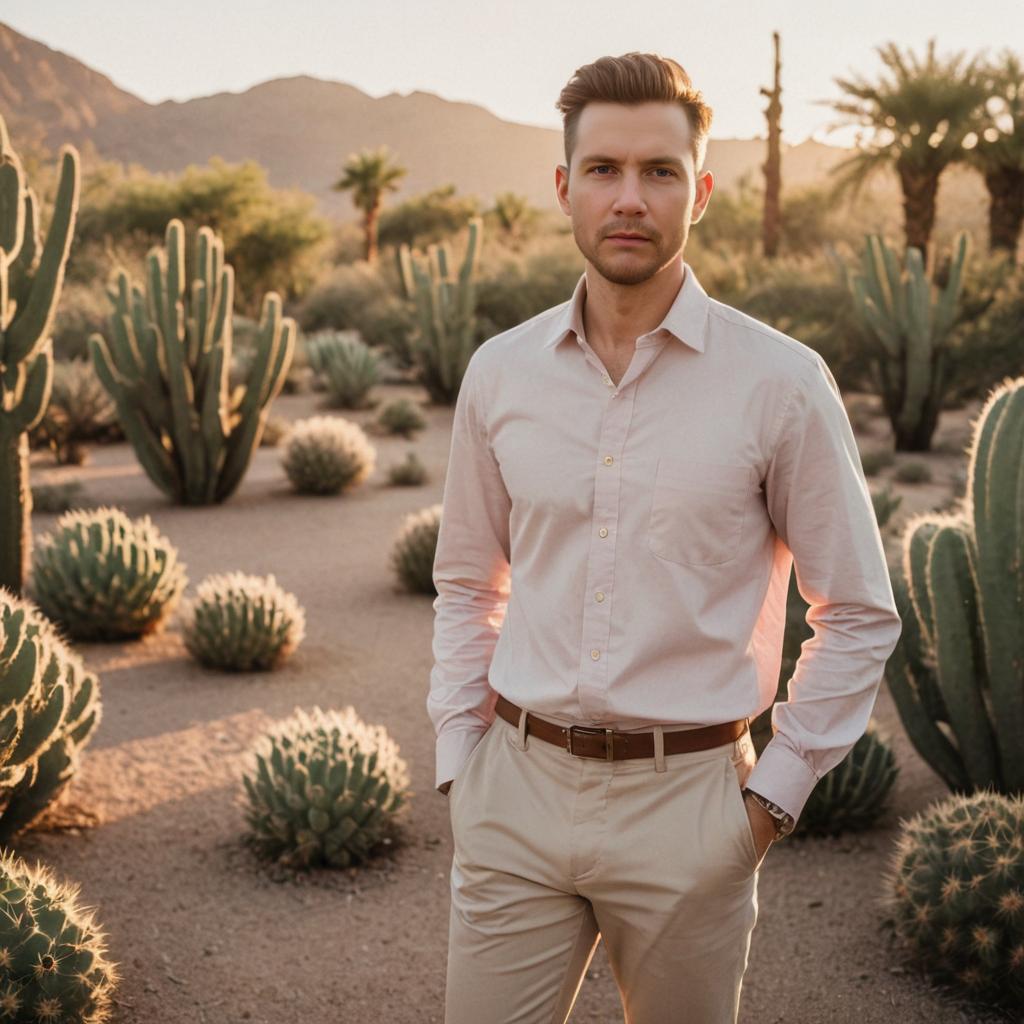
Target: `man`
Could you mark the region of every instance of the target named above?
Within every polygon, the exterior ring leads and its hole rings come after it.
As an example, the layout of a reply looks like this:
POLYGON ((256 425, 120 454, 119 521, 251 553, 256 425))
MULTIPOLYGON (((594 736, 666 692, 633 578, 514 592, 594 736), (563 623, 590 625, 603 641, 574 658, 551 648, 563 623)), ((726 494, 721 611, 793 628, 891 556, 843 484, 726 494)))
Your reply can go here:
POLYGON ((472 356, 458 397, 434 571, 437 592, 429 710, 437 732, 436 785, 449 796, 454 848, 446 1006, 446 1024, 543 1024, 566 1021, 597 941, 603 937, 629 1024, 735 1023, 757 905, 757 877, 768 846, 792 828, 817 780, 841 760, 866 728, 886 661, 901 631, 883 551, 852 431, 831 372, 813 349, 707 296, 683 255, 690 225, 703 216, 713 189, 712 173, 701 170, 712 113, 676 61, 631 52, 580 68, 561 94, 566 163, 556 170, 556 190, 586 264, 570 300, 484 342, 472 356), (747 725, 776 697, 789 576, 793 564, 815 634, 804 646, 785 701, 772 709, 773 738, 757 759, 747 725))

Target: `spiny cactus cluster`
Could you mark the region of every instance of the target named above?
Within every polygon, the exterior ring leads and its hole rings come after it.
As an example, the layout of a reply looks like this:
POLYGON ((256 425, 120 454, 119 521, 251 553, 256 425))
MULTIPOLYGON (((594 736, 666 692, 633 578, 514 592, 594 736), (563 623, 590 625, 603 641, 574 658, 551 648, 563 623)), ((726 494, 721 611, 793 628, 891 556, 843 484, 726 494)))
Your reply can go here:
POLYGON ((437 594, 433 579, 433 565, 435 558, 443 506, 439 503, 406 515, 391 551, 391 565, 400 583, 405 589, 415 593, 437 594))
POLYGON ((61 624, 73 639, 85 641, 111 641, 137 638, 159 629, 176 606, 187 583, 186 566, 178 560, 177 550, 147 516, 132 520, 122 509, 105 506, 91 510, 76 509, 60 517, 52 533, 41 538, 34 555, 31 594, 41 609, 51 619, 61 624))
POLYGON ((103 1024, 110 1019, 111 998, 120 978, 117 964, 107 959, 106 938, 90 912, 78 904, 79 887, 58 881, 47 867, 37 864, 34 869, 8 851, 0 852, 0 1020, 17 1024, 103 1024))
POLYGON ((797 829, 808 834, 837 834, 869 828, 884 813, 888 797, 899 771, 892 750, 879 736, 873 719, 841 763, 824 775, 814 788, 801 814, 797 829))
POLYGON ((122 270, 110 297, 113 304, 108 342, 98 335, 90 337, 90 351, 101 381, 115 400, 121 425, 149 478, 174 501, 185 504, 209 504, 223 501, 236 491, 258 445, 272 401, 279 393, 292 359, 295 341, 294 321, 281 315, 281 298, 271 291, 264 297, 258 335, 244 384, 229 388, 232 347, 233 268, 224 262, 223 242, 206 226, 198 230, 190 280, 186 280, 184 226, 176 218, 167 225, 165 247, 154 247, 148 255, 145 293, 122 270))
POLYGON ((341 868, 363 862, 386 837, 406 798, 409 779, 406 762, 399 756, 399 748, 383 727, 366 725, 351 708, 323 711, 316 706, 309 714, 297 708, 292 716, 276 724, 254 747, 252 769, 242 776, 248 798, 247 819, 255 845, 264 854, 289 867, 327 866, 341 868))
POLYGON ((372 404, 368 399, 369 391, 380 381, 381 367, 377 353, 362 341, 356 331, 321 331, 306 337, 306 347, 312 369, 325 380, 332 405, 339 408, 360 409, 372 404))
POLYGON ((926 513, 910 520, 903 537, 902 572, 894 575, 893 590, 903 623, 902 635, 886 667, 886 677, 906 731, 917 750, 955 793, 990 787, 1004 793, 1024 793, 1024 608, 1020 597, 1024 591, 1024 517, 1020 514, 1024 482, 1024 377, 1005 380, 990 393, 975 423, 968 464, 968 487, 961 507, 952 513, 926 513))
POLYGON ((209 576, 199 584, 195 597, 184 601, 182 607, 183 637, 187 649, 204 666, 230 671, 260 671, 277 668, 297 647, 305 634, 305 614, 294 595, 284 590, 272 575, 264 577, 234 572, 209 576))
POLYGON ((101 719, 100 689, 96 675, 86 670, 81 658, 70 649, 35 605, 0 586, 0 842, 6 842, 31 823, 58 797, 78 769, 81 752, 101 719))
POLYGON ((916 815, 904 825, 886 880, 886 899, 900 930, 924 965, 942 981, 964 988, 973 998, 1024 1008, 1024 797, 1010 798, 987 790, 968 795, 953 796, 916 815))
POLYGON ((361 427, 353 422, 337 416, 313 416, 295 423, 288 437, 282 459, 283 468, 296 491, 307 494, 332 495, 355 487, 367 479, 376 466, 376 451, 361 427))
POLYGON ((45 241, 41 241, 38 202, 34 191, 27 187, 21 163, 11 146, 4 119, 0 116, 0 585, 20 595, 31 564, 31 492, 29 486, 30 445, 28 432, 42 419, 50 395, 53 365, 51 329, 61 290, 78 208, 79 164, 77 150, 65 146, 61 152, 61 175, 45 241))

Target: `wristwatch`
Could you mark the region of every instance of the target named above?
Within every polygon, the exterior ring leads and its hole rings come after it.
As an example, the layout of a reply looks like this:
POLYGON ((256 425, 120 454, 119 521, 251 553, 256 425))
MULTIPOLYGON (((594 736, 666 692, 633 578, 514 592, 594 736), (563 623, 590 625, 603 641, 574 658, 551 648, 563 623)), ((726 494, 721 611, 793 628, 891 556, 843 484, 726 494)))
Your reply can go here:
POLYGON ((795 829, 795 818, 778 805, 752 790, 743 787, 742 794, 749 794, 772 815, 776 823, 775 841, 790 834, 795 829))

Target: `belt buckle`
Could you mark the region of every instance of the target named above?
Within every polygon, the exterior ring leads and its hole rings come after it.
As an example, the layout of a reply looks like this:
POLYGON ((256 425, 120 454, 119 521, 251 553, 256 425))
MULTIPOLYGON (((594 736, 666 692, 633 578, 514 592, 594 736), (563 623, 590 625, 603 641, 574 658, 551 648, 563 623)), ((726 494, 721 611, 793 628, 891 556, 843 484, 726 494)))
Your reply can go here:
POLYGON ((575 732, 582 734, 604 736, 605 742, 605 759, 611 762, 614 758, 613 741, 613 729, 609 728, 590 727, 573 725, 568 728, 566 748, 570 754, 577 756, 587 756, 582 754, 577 755, 573 747, 573 737, 575 732))

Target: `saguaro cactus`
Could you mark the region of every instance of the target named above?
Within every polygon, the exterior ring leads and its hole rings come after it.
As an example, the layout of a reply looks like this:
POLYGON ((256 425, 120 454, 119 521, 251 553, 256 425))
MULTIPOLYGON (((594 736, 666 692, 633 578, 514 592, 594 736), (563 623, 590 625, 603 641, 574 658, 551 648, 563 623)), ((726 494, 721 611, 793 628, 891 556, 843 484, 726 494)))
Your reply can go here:
POLYGON ((399 246, 398 266, 406 297, 415 301, 419 330, 413 348, 415 361, 422 381, 433 401, 443 404, 455 403, 465 370, 475 348, 475 271, 482 230, 482 218, 476 216, 470 220, 467 246, 457 278, 450 274, 451 255, 447 243, 429 245, 425 259, 414 257, 407 245, 399 246))
POLYGON ((954 792, 967 793, 988 787, 1007 794, 1024 794, 1024 565, 1024 515, 1024 377, 1005 380, 991 392, 976 422, 969 456, 968 489, 961 509, 954 513, 926 513, 909 522, 903 541, 903 573, 894 580, 894 591, 904 624, 902 636, 887 666, 886 677, 908 734, 917 749, 954 792))
POLYGON ((31 552, 31 494, 28 481, 29 463, 28 433, 41 419, 48 403, 52 380, 53 357, 50 331, 60 294, 78 207, 79 161, 76 149, 66 145, 61 152, 61 174, 52 218, 43 245, 40 237, 38 201, 33 190, 27 187, 21 163, 11 147, 4 120, 0 116, 0 584, 20 595, 29 571, 31 552))
POLYGON ((99 376, 116 403, 119 420, 146 473, 170 498, 185 505, 223 502, 238 486, 262 435, 271 403, 281 389, 294 352, 295 321, 281 316, 281 300, 275 292, 265 294, 254 356, 244 383, 228 391, 232 348, 233 268, 224 262, 223 242, 206 226, 197 231, 194 267, 186 289, 183 222, 174 218, 166 227, 165 248, 155 247, 148 254, 145 293, 122 270, 110 297, 115 309, 111 315, 109 345, 98 333, 90 338, 90 351, 99 376))

